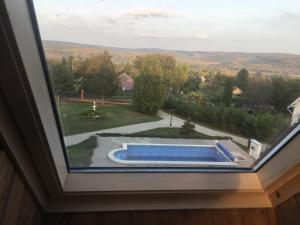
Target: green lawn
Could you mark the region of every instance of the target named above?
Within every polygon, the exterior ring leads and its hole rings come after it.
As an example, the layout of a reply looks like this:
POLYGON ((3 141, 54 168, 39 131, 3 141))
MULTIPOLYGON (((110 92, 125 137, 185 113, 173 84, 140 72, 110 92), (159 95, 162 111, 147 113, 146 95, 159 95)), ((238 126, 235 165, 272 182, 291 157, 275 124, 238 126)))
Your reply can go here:
POLYGON ((107 133, 97 134, 100 136, 118 136, 137 137, 149 137, 168 138, 175 138, 194 139, 203 139, 218 140, 222 140, 227 139, 225 140, 231 139, 226 137, 210 136, 194 131, 193 133, 188 135, 180 134, 180 128, 170 128, 166 127, 164 128, 158 128, 141 132, 134 133, 130 134, 119 134, 107 133))
POLYGON ((104 112, 106 116, 104 119, 95 120, 91 120, 85 119, 79 116, 80 113, 86 110, 91 109, 92 103, 80 102, 66 102, 57 104, 60 120, 61 118, 64 135, 69 135, 92 131, 134 124, 148 122, 157 121, 161 119, 161 118, 155 115, 149 115, 140 113, 135 111, 132 106, 126 105, 98 105, 97 110, 100 110, 104 112))
POLYGON ((188 135, 180 134, 180 128, 156 128, 158 129, 147 130, 149 131, 138 132, 131 135, 135 136, 134 135, 148 136, 153 137, 172 138, 186 138, 205 139, 213 139, 213 137, 194 131, 193 133, 188 135))
POLYGON ((180 128, 171 128, 165 127, 167 128, 158 128, 141 132, 134 133, 130 134, 123 134, 105 133, 97 134, 100 136, 116 136, 137 137, 149 137, 156 138, 154 137, 161 138, 175 138, 192 139, 196 139, 217 140, 231 140, 236 144, 243 150, 248 153, 250 149, 246 146, 244 146, 237 142, 233 141, 230 137, 210 136, 209 136, 205 134, 194 131, 195 132, 189 135, 184 135, 179 133, 180 128))
POLYGON ((91 162, 91 158, 93 153, 93 151, 97 146, 97 137, 95 136, 91 136, 90 138, 78 144, 70 146, 67 147, 67 151, 68 159, 70 167, 87 167, 89 166, 91 162))

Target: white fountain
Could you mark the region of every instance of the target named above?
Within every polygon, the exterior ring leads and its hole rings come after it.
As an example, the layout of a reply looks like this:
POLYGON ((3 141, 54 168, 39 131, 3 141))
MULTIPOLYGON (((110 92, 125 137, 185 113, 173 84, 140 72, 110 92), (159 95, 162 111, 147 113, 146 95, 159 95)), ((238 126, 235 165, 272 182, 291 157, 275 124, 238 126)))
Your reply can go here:
POLYGON ((97 107, 95 102, 95 101, 94 100, 92 108, 95 112, 97 107))

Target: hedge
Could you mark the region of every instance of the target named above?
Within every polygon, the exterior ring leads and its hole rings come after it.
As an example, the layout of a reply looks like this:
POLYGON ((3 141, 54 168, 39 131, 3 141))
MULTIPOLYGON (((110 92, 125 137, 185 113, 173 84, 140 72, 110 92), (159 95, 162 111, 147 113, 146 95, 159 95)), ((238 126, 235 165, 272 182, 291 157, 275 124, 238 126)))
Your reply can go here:
POLYGON ((194 121, 207 124, 207 125, 245 136, 249 138, 254 138, 264 142, 273 142, 275 138, 289 126, 289 119, 281 114, 277 113, 265 112, 248 113, 244 108, 226 107, 223 105, 202 105, 193 101, 188 101, 182 97, 170 97, 165 104, 165 108, 168 110, 172 109, 176 113, 184 117, 190 117, 194 121))

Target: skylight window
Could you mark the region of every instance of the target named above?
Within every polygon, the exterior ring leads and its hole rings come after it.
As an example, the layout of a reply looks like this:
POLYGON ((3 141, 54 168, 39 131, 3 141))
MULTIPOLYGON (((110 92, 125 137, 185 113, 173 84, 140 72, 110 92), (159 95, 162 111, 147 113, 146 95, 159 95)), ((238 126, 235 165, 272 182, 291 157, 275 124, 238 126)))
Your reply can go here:
POLYGON ((293 1, 262 1, 256 0, 249 2, 223 1, 142 1, 130 0, 122 1, 114 0, 68 1, 34 1, 45 56, 47 61, 54 101, 59 120, 58 124, 62 131, 67 159, 70 168, 100 169, 172 169, 250 169, 275 153, 276 146, 291 131, 298 126, 300 115, 300 50, 299 39, 300 31, 296 28, 300 3, 293 1))

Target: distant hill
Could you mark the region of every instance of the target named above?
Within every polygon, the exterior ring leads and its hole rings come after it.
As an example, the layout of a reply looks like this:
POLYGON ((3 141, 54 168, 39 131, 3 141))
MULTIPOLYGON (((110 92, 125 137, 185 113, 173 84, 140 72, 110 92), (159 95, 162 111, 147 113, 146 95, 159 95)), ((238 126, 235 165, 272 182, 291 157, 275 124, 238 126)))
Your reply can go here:
POLYGON ((64 56, 68 56, 73 55, 73 56, 90 57, 106 50, 112 54, 114 62, 118 64, 129 62, 133 62, 137 55, 143 55, 153 53, 167 54, 175 57, 177 61, 190 64, 194 69, 201 69, 216 70, 230 74, 235 74, 240 68, 247 68, 251 74, 263 75, 267 75, 267 76, 276 74, 278 75, 294 77, 300 77, 300 55, 281 53, 254 53, 232 52, 215 52, 193 51, 181 51, 158 49, 132 49, 112 47, 66 42, 44 40, 43 43, 45 50, 46 57, 50 59, 60 59, 64 56))

